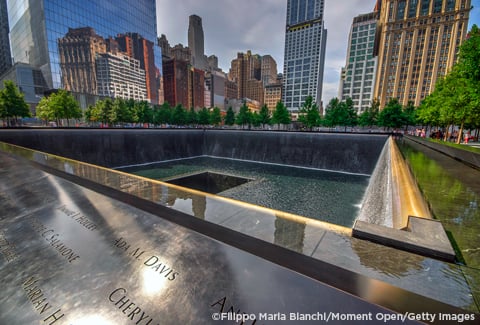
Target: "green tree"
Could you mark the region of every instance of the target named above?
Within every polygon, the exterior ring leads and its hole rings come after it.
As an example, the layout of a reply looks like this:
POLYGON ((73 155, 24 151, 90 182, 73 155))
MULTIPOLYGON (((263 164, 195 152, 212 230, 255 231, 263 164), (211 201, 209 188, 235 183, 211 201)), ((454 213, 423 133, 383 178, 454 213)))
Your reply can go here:
POLYGON ((187 115, 187 124, 191 125, 195 125, 199 123, 199 115, 195 110, 193 107, 191 107, 187 115))
POLYGON ((156 124, 160 125, 163 124, 171 124, 172 122, 173 116, 173 112, 171 107, 169 103, 168 102, 164 102, 161 106, 156 109, 154 119, 156 124))
POLYGON ((271 114, 266 104, 264 104, 261 108, 258 116, 259 122, 262 126, 264 129, 265 127, 265 125, 269 125, 270 124, 272 119, 271 114))
POLYGON ((134 110, 137 117, 138 122, 144 124, 149 124, 154 122, 153 111, 150 105, 147 101, 136 101, 134 105, 134 110))
POLYGON ((251 124, 255 127, 259 127, 261 124, 262 126, 260 114, 256 112, 249 112, 250 114, 250 118, 251 124))
POLYGON ((102 122, 102 124, 106 124, 110 123, 110 116, 113 109, 113 102, 111 98, 106 98, 106 99, 98 101, 96 104, 96 111, 98 115, 98 120, 102 122))
POLYGON ((210 123, 215 126, 217 126, 221 123, 222 119, 220 108, 216 107, 215 106, 212 112, 211 111, 210 119, 210 123))
POLYGON ((403 112, 402 105, 399 103, 397 98, 392 98, 387 104, 381 112, 380 111, 378 122, 379 120, 379 126, 383 126, 383 127, 388 129, 393 128, 399 128, 405 125, 405 118, 403 112))
POLYGON ((198 116, 198 123, 203 126, 211 124, 210 123, 210 114, 209 110, 205 107, 204 107, 199 111, 198 116))
POLYGON ((227 111, 224 122, 225 124, 231 126, 235 124, 235 114, 232 107, 230 106, 227 110, 227 111))
POLYGON ((109 111, 108 122, 114 125, 119 124, 123 126, 126 123, 132 123, 136 122, 136 116, 134 108, 136 102, 128 100, 125 100, 121 98, 115 98, 112 103, 111 108, 109 111))
POLYGON ((288 110, 282 101, 278 101, 272 117, 272 122, 276 124, 280 127, 280 124, 285 125, 287 125, 291 123, 291 119, 290 114, 288 110))
POLYGON ((419 121, 428 125, 435 124, 446 127, 447 131, 455 126, 459 126, 459 131, 457 143, 461 141, 462 133, 465 127, 480 127, 480 105, 480 31, 475 24, 469 33, 467 38, 460 48, 457 63, 447 75, 436 83, 435 89, 422 103, 418 112, 419 121))
POLYGON ((403 112, 405 120, 405 130, 409 129, 408 128, 408 126, 412 126, 416 124, 416 108, 414 105, 413 101, 408 101, 407 105, 404 108, 403 112))
POLYGON ((179 104, 177 105, 176 105, 173 111, 172 118, 172 124, 177 125, 185 125, 187 120, 187 113, 184 107, 180 104, 179 104))
POLYGON ((77 119, 82 118, 83 115, 78 103, 72 95, 65 90, 61 89, 57 92, 52 94, 46 99, 41 103, 40 110, 40 116, 44 117, 48 117, 49 120, 55 120, 59 126, 61 119, 66 119, 68 127, 70 119, 77 119))
POLYGON ((326 108, 324 121, 324 125, 331 127, 338 126, 344 126, 346 131, 346 126, 355 126, 357 123, 357 115, 353 106, 353 102, 349 97, 345 102, 341 102, 338 98, 332 98, 326 108))
POLYGON ((12 117, 16 125, 18 117, 30 117, 31 115, 28 105, 25 101, 23 93, 22 94, 11 80, 5 80, 4 83, 4 88, 0 92, 0 118, 7 119, 7 125, 11 127, 12 121, 12 117))
POLYGON ((242 126, 243 129, 246 124, 250 124, 251 122, 250 118, 251 118, 250 114, 249 113, 249 109, 246 104, 247 103, 243 103, 243 104, 240 108, 239 112, 236 117, 235 123, 242 126))
POLYGON ((299 122, 303 123, 308 129, 312 130, 313 128, 314 127, 319 126, 321 122, 321 118, 320 113, 318 107, 314 101, 313 103, 313 97, 308 95, 300 110, 299 122))
POLYGON ((358 123, 360 126, 367 127, 365 126, 371 127, 377 124, 379 109, 380 104, 378 100, 374 99, 369 107, 362 113, 360 115, 358 119, 358 123))
POLYGON ((44 121, 45 121, 46 125, 49 121, 52 121, 57 120, 55 115, 49 104, 49 97, 45 96, 43 97, 42 97, 37 105, 36 110, 36 116, 44 121))

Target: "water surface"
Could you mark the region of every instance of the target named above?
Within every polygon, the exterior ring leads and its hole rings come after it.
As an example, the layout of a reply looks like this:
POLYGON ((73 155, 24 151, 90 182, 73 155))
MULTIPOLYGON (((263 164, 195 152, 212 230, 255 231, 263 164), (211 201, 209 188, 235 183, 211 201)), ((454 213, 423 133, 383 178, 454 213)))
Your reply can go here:
POLYGON ((142 167, 130 168, 126 170, 138 175, 159 180, 166 180, 183 175, 207 171, 226 174, 253 179, 254 180, 218 193, 218 195, 270 208, 288 212, 332 223, 348 227, 352 226, 358 214, 360 205, 369 181, 369 177, 364 175, 355 175, 314 169, 310 169, 218 158, 206 157, 200 157, 166 162, 142 167))

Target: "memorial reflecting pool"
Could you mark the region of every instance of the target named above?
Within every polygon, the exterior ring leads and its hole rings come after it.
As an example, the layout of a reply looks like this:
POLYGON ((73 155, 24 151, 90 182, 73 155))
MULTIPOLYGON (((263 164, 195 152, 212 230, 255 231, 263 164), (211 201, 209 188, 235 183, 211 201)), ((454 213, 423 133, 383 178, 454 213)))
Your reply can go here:
POLYGON ((478 271, 480 267, 480 171, 465 165, 447 156, 410 140, 399 141, 399 147, 411 167, 413 173, 436 219, 441 221, 455 248, 457 256, 465 266, 462 269, 472 289, 473 296, 480 302, 480 275, 478 271))
MULTIPOLYGON (((249 180, 215 194, 229 198, 328 222, 347 227, 351 227, 356 219, 370 176, 294 167, 209 157, 199 157, 190 159, 184 159, 160 163, 153 165, 138 167, 131 167, 123 170, 148 178, 170 182, 182 186, 193 188, 209 192, 206 188, 202 189, 200 184, 193 184, 193 178, 197 179, 201 182, 199 174, 208 172, 214 175, 227 175, 249 180), (195 176, 189 178, 189 174, 195 176)), ((224 176, 222 182, 236 184, 224 176)))

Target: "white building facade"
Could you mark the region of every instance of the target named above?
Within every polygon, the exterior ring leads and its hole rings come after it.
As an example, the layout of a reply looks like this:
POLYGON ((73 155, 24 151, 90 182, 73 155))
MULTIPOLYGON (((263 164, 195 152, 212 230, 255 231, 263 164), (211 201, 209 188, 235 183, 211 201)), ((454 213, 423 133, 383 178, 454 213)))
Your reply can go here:
POLYGON ((377 70, 377 59, 374 55, 375 37, 379 15, 378 11, 358 16, 353 19, 349 37, 349 43, 347 52, 346 65, 342 70, 339 89, 339 97, 343 102, 348 98, 352 98, 357 113, 361 113, 371 106, 374 91, 376 70, 377 70))

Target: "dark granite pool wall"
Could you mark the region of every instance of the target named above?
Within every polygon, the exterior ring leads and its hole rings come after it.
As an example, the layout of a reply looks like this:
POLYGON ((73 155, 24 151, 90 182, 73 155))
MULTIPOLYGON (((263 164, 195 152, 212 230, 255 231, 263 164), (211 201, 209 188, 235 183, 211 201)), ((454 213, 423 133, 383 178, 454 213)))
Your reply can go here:
POLYGON ((230 130, 158 129, 4 129, 0 131, 0 141, 6 142, 106 167, 116 167, 204 155, 317 168, 364 174, 372 174, 388 135, 314 133, 300 132, 273 132, 230 130))

